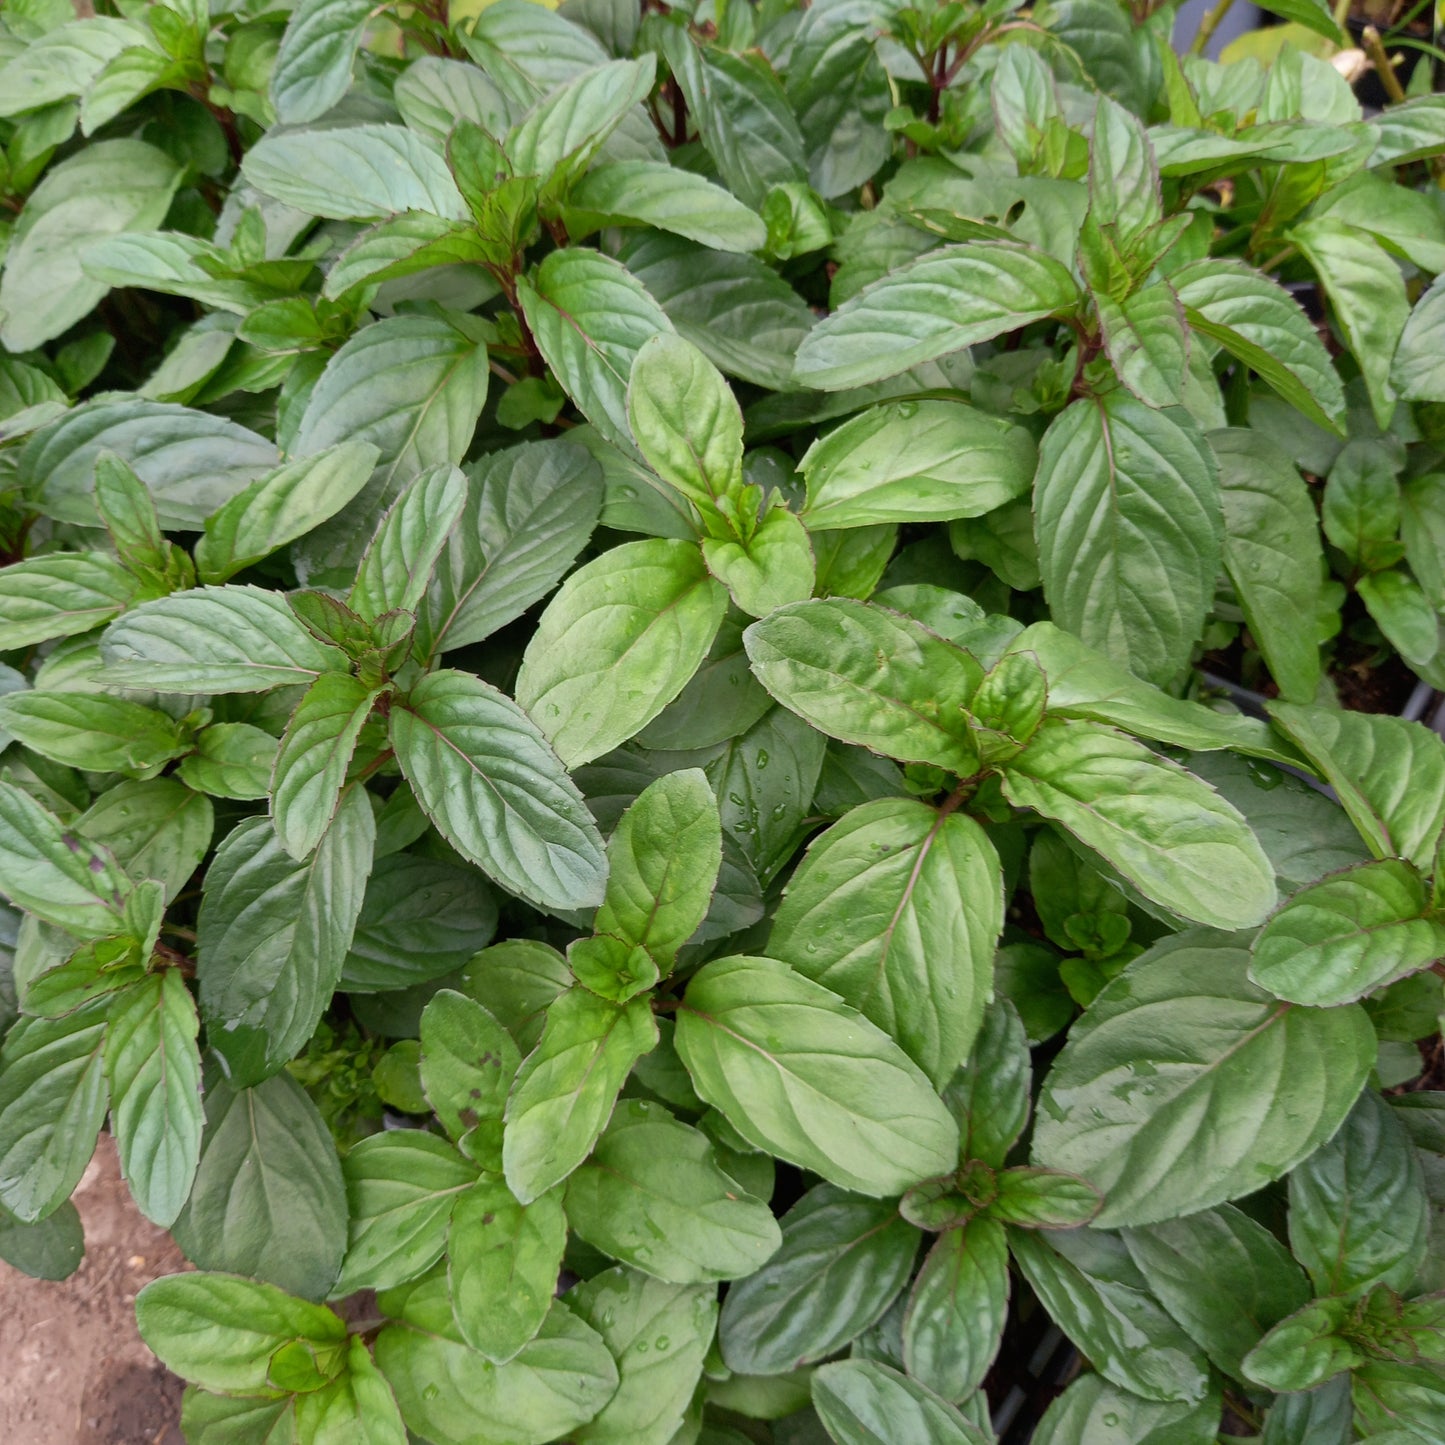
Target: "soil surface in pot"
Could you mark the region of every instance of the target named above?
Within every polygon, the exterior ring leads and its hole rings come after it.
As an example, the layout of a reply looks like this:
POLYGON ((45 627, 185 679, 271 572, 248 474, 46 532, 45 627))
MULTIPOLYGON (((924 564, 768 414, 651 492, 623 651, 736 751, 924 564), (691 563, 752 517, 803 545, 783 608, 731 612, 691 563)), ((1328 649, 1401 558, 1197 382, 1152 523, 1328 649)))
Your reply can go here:
POLYGON ((0 1357, 6 1364, 0 1379, 0 1440, 10 1445, 185 1445, 178 1423, 182 1383, 155 1360, 138 1336, 134 1315, 134 1295, 151 1279, 188 1267, 172 1240, 139 1214, 121 1177, 113 1141, 105 1134, 73 1198, 85 1230, 86 1256, 76 1273, 62 1283, 34 1280, 0 1262, 0 1357))

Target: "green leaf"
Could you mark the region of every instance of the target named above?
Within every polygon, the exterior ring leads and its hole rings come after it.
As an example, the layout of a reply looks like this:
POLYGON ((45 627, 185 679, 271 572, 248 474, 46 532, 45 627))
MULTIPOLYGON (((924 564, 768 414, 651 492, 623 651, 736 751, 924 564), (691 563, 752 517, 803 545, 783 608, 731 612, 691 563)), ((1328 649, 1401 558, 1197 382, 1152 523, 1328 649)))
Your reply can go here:
POLYGON ((250 485, 205 520, 205 532, 195 548, 196 566, 203 582, 220 583, 311 531, 343 508, 363 489, 381 455, 379 448, 368 441, 343 442, 285 464, 250 485))
POLYGON ((1436 610, 1414 578, 1403 571, 1391 569, 1360 577, 1355 590, 1385 637, 1411 666, 1422 667, 1430 663, 1439 650, 1439 622, 1436 610))
POLYGON ((738 404, 722 375, 696 346, 680 337, 664 331, 644 341, 633 362, 627 391, 628 422, 641 454, 654 472, 697 506, 707 521, 721 517, 734 530, 742 521, 739 495, 743 486, 743 420, 738 404))
POLYGON ((538 722, 569 768, 602 755, 635 734, 675 698, 706 656, 727 606, 724 588, 708 575, 696 547, 676 539, 649 539, 616 546, 572 574, 548 605, 527 648, 517 682, 517 700, 538 722))
POLYGON ((426 1272, 442 1256, 455 1203, 477 1182, 479 1167, 465 1158, 451 1144, 425 1131, 407 1129, 388 1131, 363 1138, 349 1150, 342 1164, 350 1218, 349 1239, 335 1293, 342 1297, 364 1288, 385 1288, 404 1283, 426 1272))
POLYGON ((524 315, 543 358, 571 398, 605 438, 629 450, 631 446, 626 404, 628 382, 634 360, 644 342, 658 333, 672 333, 674 325, 637 280, 617 262, 591 249, 565 248, 549 253, 532 278, 518 277, 517 290, 524 315))
MULTIPOLYGON (((497 928, 498 907, 489 887, 475 868, 459 863, 398 853, 379 858, 370 878, 340 985, 349 993, 398 990, 454 973, 490 942, 497 928)), ((378 820, 378 853, 384 821, 378 820)))
POLYGON ((0 568, 0 626, 4 632, 7 650, 86 632, 116 617, 138 590, 137 580, 108 554, 97 552, 51 553, 0 568))
POLYGON ((154 503, 144 485, 128 465, 113 454, 102 453, 97 461, 94 491, 96 509, 123 563, 132 568, 151 568, 164 572, 168 558, 154 503))
POLYGON ((1087 1230, 1044 1233, 1015 1230, 1008 1239, 1020 1269, 1050 1315, 1107 1379, 1145 1399, 1194 1403, 1204 1397, 1209 1385, 1208 1366, 1202 1352, 1148 1291, 1144 1277, 1133 1264, 1119 1237, 1087 1230))
POLYGON ((1167 685, 1185 664, 1213 601, 1214 580, 1220 567, 1223 527, 1214 458, 1186 413, 1177 409, 1155 411, 1122 391, 1076 402, 1052 422, 1041 443, 1036 488, 1036 523, 1045 593, 1057 623, 1151 682, 1167 685))
POLYGON ((480 1004, 453 990, 445 989, 436 993, 421 1015, 421 1082, 429 1103, 447 1132, 456 1140, 482 1123, 496 1128, 498 1137, 507 1099, 522 1058, 503 1026, 480 1004))
POLYGON ((1246 1357, 1241 1368, 1246 1379, 1277 1392, 1307 1391, 1364 1362, 1365 1356, 1343 1330, 1350 1318, 1350 1301, 1328 1298, 1313 1302, 1275 1326, 1246 1357))
POLYGON ((357 577, 349 597, 349 605, 365 620, 373 623, 384 614, 398 610, 414 612, 427 590, 437 560, 467 500, 467 481, 458 467, 447 465, 427 469, 410 482, 381 520, 373 540, 362 557, 357 577))
POLYGON ((335 818, 345 777, 359 735, 381 693, 343 672, 320 675, 301 699, 287 725, 276 760, 271 789, 271 813, 278 840, 293 859, 304 860, 315 849, 335 818))
POLYGON ((404 486, 426 468, 460 463, 470 445, 488 392, 489 364, 483 329, 472 319, 456 315, 395 315, 362 328, 329 359, 308 400, 291 448, 293 456, 309 456, 349 441, 369 441, 381 449, 381 459, 369 481, 351 504, 305 539, 295 551, 299 574, 310 584, 348 588, 355 580, 358 562, 380 514, 397 498, 404 486))
POLYGON ((346 668, 342 652, 317 640, 296 618, 282 594, 248 586, 231 585, 185 591, 134 607, 108 629, 100 642, 106 681, 116 686, 200 693, 255 692, 289 684, 308 684, 319 674, 346 668))
POLYGON ((903 1438, 918 1445, 982 1445, 989 1437, 984 1431, 969 1423, 955 1408, 921 1384, 873 1360, 857 1359, 828 1364, 813 1374, 811 1387, 814 1405, 830 1437, 839 1445, 883 1445, 903 1438))
POLYGON ((546 908, 587 908, 600 899, 606 872, 601 840, 580 795, 540 731, 516 704, 471 674, 448 670, 428 674, 391 713, 391 738, 404 773, 426 814, 456 849, 508 889, 546 908))
POLYGON ((1253 833, 1235 808, 1191 774, 1121 734, 1092 723, 1064 721, 1047 724, 1004 769, 1003 792, 1016 806, 1028 806, 1059 823, 1107 861, 1147 897, 1185 918, 1225 928, 1246 928, 1261 922, 1275 905, 1277 895, 1272 868, 1253 833))
POLYGON ((1376 858, 1400 857, 1430 870, 1445 821, 1445 742, 1419 724, 1391 717, 1277 703, 1271 705, 1271 716, 1323 774, 1376 858))
POLYGON ((1400 396, 1407 399, 1445 401, 1445 364, 1442 360, 1441 336, 1445 326, 1445 285, 1436 284, 1423 294, 1410 312, 1392 362, 1391 381, 1400 396))
POLYGON ((1437 608, 1445 604, 1445 475, 1435 473, 1408 479, 1401 488, 1402 513, 1400 531, 1410 569, 1431 603, 1437 608))
POLYGON ((1363 375, 1374 415, 1382 429, 1389 427, 1398 397, 1390 380, 1392 361, 1410 310, 1397 262, 1368 234, 1327 218, 1310 220, 1288 232, 1288 237, 1317 272, 1336 318, 1363 375))
POLYGON ((536 1336, 546 1320, 557 1287, 569 1225, 557 1191, 549 1191, 527 1205, 519 1204, 502 1180, 488 1176, 460 1196, 453 1206, 447 1242, 449 1289, 457 1327, 467 1343, 493 1363, 502 1364, 514 1358, 536 1336))
POLYGON ((278 121, 294 126, 317 119, 340 101, 350 87, 353 62, 373 9, 368 0, 304 0, 291 12, 271 74, 270 90, 278 121))
POLYGON ((774 1376, 834 1354, 876 1322, 899 1294, 911 1274, 919 1233, 899 1217, 893 1202, 869 1200, 823 1183, 812 1188, 782 1217, 782 1246, 757 1272, 729 1286, 720 1321, 719 1340, 724 1362, 737 1373, 774 1376))
POLYGON ((609 872, 606 896, 593 925, 598 934, 610 934, 646 949, 662 967, 670 967, 679 949, 694 935, 706 916, 722 861, 722 836, 717 804, 704 774, 695 768, 672 772, 647 787, 621 819, 608 844, 609 872))
POLYGON ((96 772, 120 771, 142 773, 157 769, 184 749, 179 727, 171 717, 155 709, 107 695, 33 689, 0 697, 0 728, 43 757, 73 767, 96 772))
POLYGON ((341 1168, 329 1128, 305 1091, 284 1070, 251 1089, 233 1089, 221 1077, 209 1077, 205 1089, 205 1124, 198 1170, 190 1196, 173 1226, 173 1234, 188 1258, 201 1269, 231 1272, 260 1279, 312 1301, 326 1298, 337 1278, 347 1241, 347 1210, 341 1168))
POLYGON ((137 1321, 143 1341, 171 1370, 205 1389, 242 1394, 268 1393, 272 1356, 295 1341, 309 1347, 334 1376, 343 1364, 347 1337, 345 1324, 330 1309, 295 1298, 270 1285, 226 1274, 176 1274, 151 1281, 136 1298, 137 1321))
POLYGON ((645 232, 630 238, 622 254, 628 267, 671 320, 679 335, 694 343, 724 373, 773 389, 786 388, 791 378, 793 353, 814 322, 813 313, 788 283, 758 257, 705 249, 674 236, 645 232))
POLYGON ((248 1087, 276 1072, 309 1040, 338 983, 357 920, 372 859, 375 824, 363 789, 348 792, 315 852, 304 863, 287 854, 269 818, 250 818, 231 831, 217 851, 206 876, 198 923, 198 973, 201 1010, 211 1046, 226 1060, 230 1080, 248 1087))
POLYGON ((21 908, 80 937, 100 937, 119 934, 123 927, 122 909, 131 886, 105 848, 84 845, 62 827, 61 822, 13 784, 0 779, 0 892, 21 908))
POLYGON ((24 1223, 33 1223, 52 1213, 70 1197, 91 1157, 107 1106, 107 1088, 101 1061, 106 1030, 105 1003, 89 1005, 60 1019, 21 1018, 11 1028, 0 1051, 0 1205, 24 1223))
POLYGON ((442 156, 427 141, 400 125, 369 124, 268 134, 248 151, 241 167, 245 178, 258 192, 310 215, 345 220, 376 220, 406 211, 422 211, 460 222, 469 215, 442 156))
POLYGON ((551 1003, 538 1047, 524 1060, 507 1103, 503 1155, 507 1183, 521 1203, 530 1203, 569 1175, 588 1157, 612 1112, 620 1090, 637 1059, 656 1046, 658 1035, 648 999, 641 998, 619 1006, 575 986, 551 1003))
POLYGON ((993 1219, 981 1217, 941 1234, 927 1255, 910 1292, 903 1327, 903 1352, 910 1378, 946 1399, 959 1401, 979 1388, 1000 1347, 1009 1296, 1008 1246, 1005 1228, 993 1219))
POLYGON ((618 1368, 599 1334, 559 1302, 554 1302, 539 1334, 505 1366, 494 1366, 459 1340, 448 1326, 403 1322, 386 1325, 375 1342, 376 1362, 392 1387, 409 1427, 439 1445, 538 1445, 569 1436, 597 1414, 618 1389, 618 1368))
POLYGON ((591 1422, 576 1431, 574 1438, 589 1445, 611 1442, 628 1445, 669 1445, 680 1429, 698 1383, 716 1326, 717 1304, 714 1290, 665 1284, 620 1266, 595 1275, 569 1293, 566 1300, 577 1315, 598 1330, 617 1362, 621 1379, 617 1391, 591 1422))
POLYGON ((1309 1298, 1309 1284, 1287 1250, 1268 1229, 1232 1205, 1224 1205, 1179 1219, 1123 1231, 1129 1254, 1153 1294, 1223 1373, 1239 1378, 1242 1359, 1274 1325, 1303 1306, 1309 1298))
POLYGON ((568 188, 573 178, 581 174, 615 128, 651 91, 655 75, 655 56, 645 52, 640 60, 614 60, 581 73, 551 91, 506 137, 502 146, 516 174, 538 177, 547 189, 560 192, 568 188))
POLYGON ((1438 154, 1445 149, 1445 109, 1438 95, 1433 94, 1414 98, 1402 104, 1390 106, 1367 122, 1379 137, 1369 162, 1376 167, 1400 164, 1438 154))
POLYGON ((1291 295, 1263 274, 1233 259, 1198 260, 1170 276, 1192 329, 1220 345, 1252 369, 1284 399, 1322 427, 1341 433, 1346 422, 1342 384, 1312 323, 1291 295))
POLYGON ((763 617, 779 608, 811 598, 815 585, 815 564, 807 531, 798 516, 781 505, 770 510, 746 543, 709 537, 702 540, 702 554, 710 572, 727 586, 737 609, 753 617, 763 617))
POLYGON ((943 814, 912 799, 884 799, 858 806, 814 841, 789 883, 769 936, 768 951, 804 976, 832 990, 895 1040, 940 1088, 969 1053, 991 990, 992 958, 1003 916, 1002 872, 992 844, 978 823, 958 812, 943 814))
POLYGON ((183 176, 182 166, 163 151, 134 138, 94 142, 51 168, 28 198, 11 236, 0 281, 0 343, 13 352, 29 351, 61 335, 95 308, 109 290, 108 284, 90 279, 82 270, 81 259, 88 245, 124 231, 146 231, 161 225, 183 176))
POLYGON ((111 1011, 104 1052, 105 1069, 110 1084, 112 1127, 119 1150, 122 1173, 142 1213, 164 1229, 172 1226, 191 1192, 200 1156, 203 1115, 200 1094, 200 1059, 196 1041, 198 1022, 195 1004, 179 972, 173 969, 149 976, 140 986, 126 992, 111 1011))
POLYGON ((418 636, 425 651, 433 654, 481 641, 518 616, 553 588, 573 562, 595 528, 602 501, 601 471, 583 449, 564 440, 547 440, 489 454, 466 468, 469 492, 460 517, 440 555, 427 594, 419 608, 418 636))
POLYGON ((1417 1151, 1391 1107, 1372 1089, 1365 1089, 1335 1136, 1291 1172, 1289 1183, 1289 1243, 1294 1256, 1305 1266, 1319 1295, 1360 1297, 1379 1284, 1407 1293, 1427 1253, 1430 1224, 1430 1208, 1417 1151))
POLYGON ((1368 1438, 1379 1441, 1381 1445, 1413 1445, 1416 1439, 1427 1441, 1445 1431, 1445 1393, 1439 1368, 1385 1359, 1370 1359, 1355 1371, 1351 1382, 1356 1418, 1361 1428, 1370 1432, 1368 1438))
POLYGON ((799 603, 780 610, 748 628, 743 639, 756 676, 776 699, 827 735, 906 761, 931 763, 967 777, 978 768, 978 751, 965 709, 982 678, 982 669, 967 653, 916 623, 880 607, 836 598, 799 603))
POLYGON ((1308 704, 1317 694, 1322 670, 1317 639, 1300 621, 1319 615, 1324 567, 1315 508, 1309 489, 1283 450, 1257 431, 1236 428, 1212 432, 1208 438, 1218 463, 1225 522, 1224 563, 1250 629, 1285 700, 1308 704))
POLYGON ((77 821, 76 830, 80 835, 107 848, 131 879, 156 879, 162 884, 167 902, 175 899, 209 850, 214 826, 214 811, 210 801, 172 778, 123 782, 102 794, 77 821))
POLYGON ((731 611, 725 618, 707 658, 677 698, 637 736, 644 747, 657 749, 708 748, 743 735, 774 707, 772 700, 752 675, 742 643, 742 629, 748 620, 731 611))
POLYGON ((33 1224, 23 1223, 8 1215, 0 1217, 0 1258, 31 1278, 58 1281, 69 1278, 79 1266, 84 1254, 84 1242, 81 1220, 73 1204, 67 1202, 43 1220, 33 1224))
POLYGON ((1369 572, 1392 565, 1404 551, 1396 537, 1402 520, 1401 488, 1397 478, 1398 464, 1388 451, 1366 441, 1348 442, 1331 468, 1321 509, 1321 519, 1327 538, 1344 552, 1349 562, 1369 572))
POLYGON ((782 1239, 767 1203, 743 1191, 719 1164, 706 1135, 674 1119, 662 1105, 638 1100, 621 1102, 588 1161, 567 1179, 567 1220, 580 1238, 648 1275, 680 1285, 749 1277, 775 1253, 782 1239))
POLYGON ((698 47, 685 30, 669 28, 663 32, 663 52, 705 148, 729 189, 747 206, 759 211, 773 185, 804 180, 806 172, 803 138, 779 80, 761 54, 733 55, 719 46, 698 47))
POLYGON ((569 191, 564 216, 568 232, 574 240, 607 226, 632 225, 655 227, 724 252, 747 253, 764 249, 767 232, 759 216, 725 190, 696 174, 668 165, 638 160, 596 166, 569 191))
POLYGON ((278 739, 268 732, 244 723, 220 723, 205 728, 196 740, 196 750, 181 759, 175 776, 198 793, 238 800, 255 800, 267 797, 278 751, 278 739))
POLYGON ((298 1439, 317 1445, 328 1445, 345 1440, 360 1445, 407 1445, 407 1432, 391 1389, 376 1367, 364 1339, 354 1334, 349 1341, 344 1372, 320 1389, 294 1397, 298 1439))
POLYGON ((808 499, 802 517, 811 530, 854 527, 891 522, 941 521, 983 515, 1026 491, 1032 480, 1037 455, 1031 435, 1020 427, 954 400, 892 401, 862 412, 811 445, 799 465, 807 483, 808 499))
POLYGON ((405 122, 413 130, 443 145, 458 120, 467 120, 498 136, 506 132, 511 108, 507 97, 483 71, 468 61, 424 55, 410 62, 397 77, 392 97, 405 122))
POLYGON ((1216 1445, 1221 1417, 1220 1397, 1213 1392, 1197 1404, 1148 1401, 1107 1381, 1101 1374, 1085 1373, 1051 1404, 1035 1431, 1035 1445, 1135 1445, 1216 1445))
POLYGON ((1044 1084, 1032 1145, 1035 1163, 1081 1175, 1103 1191, 1107 1202, 1096 1223, 1102 1227, 1156 1223, 1252 1192, 1308 1157, 1343 1122, 1374 1062, 1375 1040, 1365 1012, 1354 1006, 1322 1011, 1279 1003, 1248 981, 1246 950, 1210 932, 1194 931, 1157 945, 1106 986, 1077 1025, 1044 1084))
POLYGON ((1329 1006, 1356 1001, 1383 985, 1424 969, 1445 955, 1445 925, 1429 916, 1429 886, 1414 867, 1399 859, 1382 859, 1333 874, 1297 892, 1266 926, 1255 942, 1249 976, 1272 994, 1295 1003, 1329 1006))
POLYGON ((676 1047, 701 1097, 718 1108, 748 1141, 846 1188, 877 1196, 899 1193, 917 1180, 949 1171, 956 1161, 958 1128, 920 1070, 892 1040, 828 990, 774 960, 738 956, 709 963, 692 978, 677 1020, 676 1047))
POLYGON ((1120 381, 1137 399, 1154 408, 1180 405, 1188 373, 1190 336, 1179 299, 1168 282, 1154 282, 1118 302, 1103 294, 1094 295, 1105 352, 1120 381))
POLYGON ((1057 313, 1069 312, 1079 301, 1078 289, 1066 269, 1051 257, 1015 242, 974 241, 937 249, 893 271, 842 304, 811 331, 798 348, 794 374, 796 383, 824 391, 870 384, 1057 313))
POLYGON ((1030 1106, 1031 1068, 1027 1040, 1018 1014, 1006 998, 994 1000, 983 1012, 983 1021, 966 1064, 943 1091, 943 1098, 960 1125, 960 1161, 979 1160, 991 1168, 999 1169, 1028 1121, 1030 1106))

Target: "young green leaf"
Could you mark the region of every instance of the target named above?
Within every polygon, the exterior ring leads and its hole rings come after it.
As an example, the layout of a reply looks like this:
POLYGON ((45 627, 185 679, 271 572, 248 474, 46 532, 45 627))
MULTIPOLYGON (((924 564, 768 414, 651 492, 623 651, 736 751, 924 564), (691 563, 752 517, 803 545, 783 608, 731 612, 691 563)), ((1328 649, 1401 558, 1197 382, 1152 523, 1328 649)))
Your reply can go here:
POLYGON ((940 1088, 969 1053, 991 989, 991 965, 1003 913, 1001 869, 993 846, 979 824, 957 812, 944 815, 913 799, 884 799, 857 807, 814 841, 791 879, 774 920, 767 950, 804 976, 831 989, 894 1039, 940 1088))
POLYGON ((202 1126, 200 1087, 201 1063, 196 1041, 199 1024, 195 1004, 178 970, 168 969, 150 976, 123 996, 111 1010, 104 1051, 105 1070, 110 1084, 112 1127, 118 1146, 122 1172, 142 1214, 165 1229, 174 1223, 191 1192, 200 1157, 202 1126))
POLYGON ((347 793, 315 851, 303 862, 288 854, 268 817, 246 819, 226 837, 207 872, 197 929, 201 1010, 211 1046, 227 1061, 229 1079, 244 1086, 255 1084, 279 1070, 311 1036, 336 987, 354 931, 372 861, 375 825, 364 791, 347 793))
POLYGON ((1264 920, 1277 899, 1273 869, 1239 811, 1194 776, 1124 735, 1088 722, 1059 722, 1046 725, 1004 769, 1003 792, 1015 805, 1031 807, 1060 824, 1105 859, 1147 897, 1187 919, 1226 928, 1247 928, 1264 920))
POLYGON ((421 1054, 420 1067, 421 1083, 430 1104, 449 1134, 457 1140, 482 1124, 499 1136, 507 1098, 522 1059, 516 1046, 499 1022, 478 1003, 455 990, 443 989, 434 995, 422 1014, 420 1028, 421 1054))
POLYGON ((676 1047, 701 1097, 721 1110, 746 1139, 843 1187, 876 1196, 898 1193, 918 1180, 949 1171, 955 1165, 958 1128, 920 1070, 892 1040, 828 990, 774 960, 737 956, 709 963, 692 978, 677 1023, 676 1047))
POLYGON ((735 1372, 752 1375, 776 1375, 836 1353, 881 1318, 910 1277, 918 1245, 918 1232, 898 1216, 894 1203, 860 1197, 828 1184, 814 1186, 781 1218, 782 1246, 759 1270, 729 1287, 720 1319, 719 1342, 724 1362, 735 1372))
POLYGON ((680 540, 650 539, 617 546, 573 573, 548 605, 527 648, 517 682, 517 701, 535 718, 569 768, 592 760, 634 735, 674 699, 707 655, 727 605, 724 587, 708 575, 696 548, 680 540))
POLYGON ((111 453, 102 453, 97 461, 94 492, 96 508, 124 564, 132 568, 147 568, 164 572, 168 558, 154 504, 147 489, 134 472, 123 460, 111 453))
POLYGON ((1053 258, 1015 242, 975 241, 938 249, 891 272, 837 308, 808 334, 797 351, 794 376, 798 384, 824 390, 837 390, 869 384, 1052 315, 1068 312, 1079 302, 1079 292, 1069 272, 1053 258))
POLYGON ((587 1158, 611 1115, 620 1090, 637 1059, 655 1047, 658 1035, 648 1000, 639 998, 621 1006, 604 1000, 576 986, 551 1004, 538 1047, 524 1060, 507 1102, 502 1154, 507 1183, 521 1203, 530 1203, 572 1173, 587 1158))
POLYGON ((682 1285, 750 1276, 777 1251, 782 1237, 766 1203, 742 1191, 720 1165, 706 1135, 674 1119, 662 1105, 635 1100, 621 1102, 590 1157, 567 1181, 566 1207, 569 1224, 582 1239, 650 1276, 682 1285))
POLYGON ((449 669, 427 675, 391 713, 391 739, 403 772, 428 816, 457 850, 510 890, 547 908, 585 908, 600 900, 607 871, 600 836, 578 792, 541 732, 517 705, 476 677, 449 669))
POLYGON ((651 784, 623 815, 608 844, 609 872, 606 897, 593 922, 598 934, 610 934, 646 949, 662 967, 670 967, 679 949, 694 935, 706 916, 722 861, 722 836, 717 804, 704 774, 695 768, 673 772, 651 784))
POLYGON ((364 1338, 353 1334, 347 1347, 345 1371, 319 1389, 293 1397, 298 1438, 322 1444, 334 1440, 354 1441, 358 1445, 407 1445, 407 1432, 395 1398, 385 1378, 376 1367, 364 1338))
POLYGON ((1094 295, 1105 352, 1124 387, 1146 405, 1158 408, 1181 404, 1188 374, 1190 334, 1178 296, 1167 282, 1154 282, 1118 302, 1103 294, 1094 295))
POLYGON ((807 531, 796 514, 779 505, 768 512, 746 543, 710 537, 702 540, 702 553, 709 571, 727 587, 738 610, 752 617, 764 617, 776 609, 809 599, 815 588, 815 563, 807 531))
POLYGON ((279 749, 279 740, 270 733, 246 723, 220 723, 204 728, 196 739, 195 751, 182 758, 176 771, 177 778, 198 794, 245 801, 265 799, 268 795, 279 749))
POLYGON ((979 759, 966 708, 984 673, 971 655, 910 620, 881 607, 834 598, 804 602, 782 609, 747 629, 743 640, 756 676, 776 699, 827 735, 906 761, 932 763, 965 777, 977 770, 979 759))
POLYGON ((1376 1043, 1367 1015, 1355 1005, 1321 1011, 1278 1002, 1247 980, 1248 952, 1217 934, 1196 930, 1165 941, 1134 961, 1096 997, 1049 1074, 1040 1098, 1032 1152, 1035 1163, 1081 1175, 1104 1192, 1106 1203, 1096 1222, 1101 1228, 1156 1223, 1252 1192, 1305 1159, 1341 1125, 1373 1065, 1376 1043))

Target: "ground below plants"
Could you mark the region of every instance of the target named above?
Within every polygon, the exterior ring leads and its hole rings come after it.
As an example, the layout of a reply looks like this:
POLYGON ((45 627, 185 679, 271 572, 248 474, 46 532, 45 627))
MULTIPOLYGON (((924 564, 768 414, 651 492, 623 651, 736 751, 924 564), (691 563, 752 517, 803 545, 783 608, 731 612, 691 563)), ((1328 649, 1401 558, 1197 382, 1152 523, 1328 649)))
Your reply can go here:
POLYGON ((183 1256, 165 1232, 151 1225, 137 1210, 120 1175, 114 1144, 108 1134, 102 1134, 96 1154, 73 1198, 84 1223, 87 1248, 81 1267, 67 1281, 55 1283, 31 1279, 0 1262, 0 1358, 6 1362, 0 1377, 0 1439, 12 1445, 184 1445, 178 1421, 182 1384, 147 1351, 135 1328, 134 1301, 137 1291, 151 1279, 186 1268, 183 1256))

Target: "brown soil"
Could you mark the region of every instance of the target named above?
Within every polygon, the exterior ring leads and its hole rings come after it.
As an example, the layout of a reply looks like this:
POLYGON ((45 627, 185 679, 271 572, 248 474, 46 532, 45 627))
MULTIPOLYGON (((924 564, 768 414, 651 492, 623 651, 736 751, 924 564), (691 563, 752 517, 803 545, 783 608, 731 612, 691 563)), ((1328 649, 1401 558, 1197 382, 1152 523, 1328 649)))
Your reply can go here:
POLYGON ((0 1440, 7 1445, 184 1445, 177 1423, 182 1383, 156 1362, 136 1333, 133 1304, 137 1291, 151 1279, 187 1267, 174 1243, 138 1213, 121 1178, 112 1141, 105 1135, 74 1197, 85 1229, 86 1255, 75 1275, 60 1283, 33 1280, 0 1262, 0 1440))

